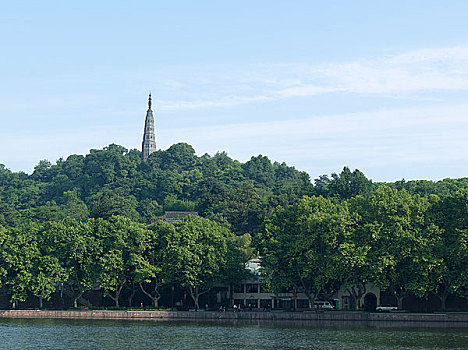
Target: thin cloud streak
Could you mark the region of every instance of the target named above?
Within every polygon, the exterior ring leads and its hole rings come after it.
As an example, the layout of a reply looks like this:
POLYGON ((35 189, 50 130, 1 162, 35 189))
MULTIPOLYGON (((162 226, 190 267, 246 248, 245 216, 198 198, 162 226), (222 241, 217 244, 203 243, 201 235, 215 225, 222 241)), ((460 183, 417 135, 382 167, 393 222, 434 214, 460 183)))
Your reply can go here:
MULTIPOLYGON (((219 151, 226 151, 233 158, 246 161, 253 155, 260 154, 267 155, 273 160, 287 163, 307 172, 314 178, 320 175, 340 171, 344 165, 360 169, 368 176, 378 181, 391 181, 403 178, 427 178, 424 167, 433 164, 445 164, 456 163, 457 167, 451 170, 451 177, 465 176, 468 171, 468 126, 466 122, 468 111, 468 103, 452 106, 440 106, 436 108, 413 108, 386 110, 377 110, 372 112, 328 115, 313 115, 308 118, 284 121, 259 122, 166 129, 156 131, 158 147, 164 149, 176 142, 186 142, 193 145, 199 155, 206 153, 213 154, 219 151)), ((41 159, 55 160, 74 153, 86 154, 90 148, 100 148, 111 143, 117 143, 129 148, 140 148, 141 130, 135 126, 122 124, 114 128, 110 135, 106 126, 97 127, 92 130, 86 128, 72 129, 62 126, 61 130, 54 130, 49 133, 17 132, 0 139, 0 147, 5 149, 13 144, 22 145, 3 157, 2 162, 14 170, 25 170, 25 164, 36 164, 41 159), (49 143, 53 138, 54 144, 49 143)))
MULTIPOLYGON (((297 112, 291 112, 286 116, 289 120, 263 122, 266 114, 253 115, 248 123, 228 124, 217 114, 207 113, 207 119, 200 122, 191 121, 176 127, 158 129, 158 145, 165 149, 175 142, 184 141, 192 144, 200 154, 225 150, 234 158, 245 161, 254 154, 268 155, 271 159, 286 162, 308 172, 313 176, 340 170, 343 165, 357 166, 368 175, 382 181, 382 173, 390 179, 405 177, 428 178, 423 165, 437 164, 438 168, 449 166, 451 177, 464 176, 468 173, 468 126, 468 106, 462 96, 468 88, 468 45, 453 48, 418 50, 349 62, 319 65, 295 64, 264 64, 246 67, 205 67, 198 70, 197 74, 185 76, 184 71, 173 76, 174 70, 161 75, 160 86, 170 87, 165 96, 156 100, 156 112, 165 117, 172 112, 231 107, 250 104, 256 108, 258 104, 290 99, 326 95, 354 94, 365 99, 388 97, 435 102, 425 108, 419 106, 397 109, 375 109, 371 112, 312 115, 308 118, 292 119, 297 112), (457 162, 456 168, 447 162, 457 162), (178 96, 176 101, 168 96, 178 96)), ((5 131, 0 138, 0 149, 8 150, 14 148, 15 152, 5 151, 0 161, 14 170, 23 170, 45 158, 52 161, 73 153, 86 153, 91 148, 100 148, 110 143, 116 143, 139 149, 143 125, 142 120, 145 110, 141 105, 121 108, 117 97, 101 107, 99 95, 90 100, 92 105, 81 110, 78 97, 54 100, 58 107, 50 109, 50 103, 38 96, 36 102, 24 105, 31 109, 38 108, 39 112, 22 114, 39 121, 46 110, 52 110, 58 121, 52 130, 46 123, 35 122, 33 130, 25 130, 16 118, 6 121, 5 131), (112 119, 112 133, 108 128, 110 115, 112 119), (84 117, 75 117, 78 112, 84 117)), ((7 115, 21 107, 18 99, 8 102, 5 96, 2 100, 3 115, 7 115)))
MULTIPOLYGON (((333 167, 322 166, 320 173, 328 173, 339 170, 343 165, 343 159, 348 164, 359 168, 367 174, 389 173, 403 164, 413 169, 410 175, 403 173, 396 176, 398 178, 415 176, 417 166, 423 164, 446 163, 450 161, 458 162, 459 173, 452 176, 461 176, 468 171, 468 166, 464 167, 468 160, 468 141, 466 137, 468 130, 466 120, 468 113, 468 105, 464 104, 455 106, 432 108, 413 108, 377 111, 364 113, 322 116, 313 116, 306 119, 258 123, 249 123, 191 128, 182 128, 163 130, 159 136, 165 141, 174 137, 192 144, 199 153, 212 153, 226 149, 230 155, 242 161, 248 160, 254 150, 280 162, 287 159, 288 163, 299 167, 303 164, 311 175, 316 176, 314 164, 332 163, 333 167)), ((422 169, 417 178, 428 178, 422 169)), ((380 174, 379 180, 396 180, 392 178, 382 179, 380 174)))
MULTIPOLYGON (((298 97, 308 97, 331 93, 346 93, 376 95, 390 95, 394 97, 412 98, 414 94, 421 93, 428 94, 432 91, 453 91, 468 90, 468 45, 450 48, 422 49, 399 54, 363 59, 353 62, 316 65, 298 64, 280 64, 260 65, 245 68, 246 74, 239 67, 231 67, 232 74, 208 72, 202 82, 192 81, 185 81, 178 83, 189 91, 191 84, 194 89, 200 82, 206 87, 220 88, 219 95, 210 89, 210 95, 203 98, 189 99, 175 101, 167 100, 160 101, 159 105, 162 111, 168 112, 219 107, 230 107, 242 104, 298 97)), ((433 99, 430 95, 422 98, 433 99)))

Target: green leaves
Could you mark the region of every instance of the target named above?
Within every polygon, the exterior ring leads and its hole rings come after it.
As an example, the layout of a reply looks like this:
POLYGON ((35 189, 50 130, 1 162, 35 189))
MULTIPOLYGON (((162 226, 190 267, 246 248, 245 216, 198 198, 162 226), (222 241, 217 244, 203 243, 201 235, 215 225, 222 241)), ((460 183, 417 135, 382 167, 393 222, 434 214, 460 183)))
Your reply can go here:
POLYGON ((347 285, 371 281, 398 294, 413 293, 421 296, 430 292, 442 296, 449 292, 461 295, 467 291, 468 179, 447 179, 440 181, 401 181, 391 184, 375 184, 361 172, 346 167, 338 174, 320 176, 312 185, 308 174, 260 155, 243 164, 230 158, 225 152, 198 157, 191 145, 180 143, 154 153, 142 164, 139 151, 113 144, 85 155, 72 155, 53 164, 47 161, 40 161, 31 175, 13 172, 0 165, 0 282, 10 287, 19 298, 32 293, 46 296, 56 280, 67 280, 63 287, 77 296, 100 283, 117 299, 116 292, 128 284, 149 283, 153 291, 165 283, 180 283, 193 289, 195 294, 222 278, 233 280, 243 274, 239 262, 257 253, 250 245, 251 238, 263 257, 262 266, 275 290, 299 286, 313 293, 336 288, 336 283, 347 285), (191 218, 175 227, 156 222, 165 210, 197 211, 202 216, 218 223, 191 218), (45 263, 40 272, 32 269, 42 265, 35 262, 43 258, 45 263), (154 223, 149 229, 135 222, 154 223), (235 240, 227 228, 243 239, 235 240), (324 197, 302 197, 313 193, 324 197), (43 277, 34 282, 35 275, 43 277))
POLYGON ((286 288, 302 286, 313 297, 331 285, 349 289, 358 307, 366 283, 371 282, 394 293, 400 304, 403 297, 412 293, 419 296, 432 292, 445 299, 449 292, 463 294, 467 289, 467 272, 468 191, 459 193, 454 197, 447 197, 441 201, 435 196, 422 197, 382 186, 371 195, 353 197, 348 202, 336 203, 322 197, 305 197, 296 204, 283 208, 277 208, 265 222, 255 242, 262 257, 262 270, 272 288, 277 291, 286 288))
POLYGON ((113 216, 125 216, 135 221, 140 217, 136 210, 137 202, 135 198, 126 194, 121 190, 105 190, 100 192, 94 196, 91 206, 91 216, 95 218, 101 218, 108 219, 113 216))
POLYGON ((184 221, 176 224, 173 230, 167 229, 161 236, 164 249, 163 256, 164 266, 163 275, 165 280, 173 283, 177 283, 189 289, 196 305, 198 306, 198 296, 210 289, 218 282, 232 282, 232 278, 237 277, 244 272, 245 255, 241 252, 238 242, 227 228, 223 227, 216 223, 196 216, 188 216, 184 221))
POLYGON ((61 264, 52 247, 45 243, 43 232, 43 227, 33 223, 25 223, 20 227, 9 231, 2 244, 0 252, 3 263, 3 268, 6 273, 6 284, 9 288, 11 292, 11 299, 24 301, 29 293, 43 299, 48 299, 55 290, 57 285, 67 280, 68 276, 67 269, 61 264))
POLYGON ((337 243, 342 240, 339 236, 346 232, 352 221, 346 207, 335 204, 329 200, 322 197, 305 197, 296 204, 283 209, 278 207, 271 217, 265 221, 265 225, 258 238, 257 245, 262 257, 262 271, 273 290, 279 291, 284 288, 298 287, 303 288, 313 304, 313 299, 320 293, 325 291, 334 285, 334 279, 336 275, 333 270, 333 255, 337 254, 337 243))

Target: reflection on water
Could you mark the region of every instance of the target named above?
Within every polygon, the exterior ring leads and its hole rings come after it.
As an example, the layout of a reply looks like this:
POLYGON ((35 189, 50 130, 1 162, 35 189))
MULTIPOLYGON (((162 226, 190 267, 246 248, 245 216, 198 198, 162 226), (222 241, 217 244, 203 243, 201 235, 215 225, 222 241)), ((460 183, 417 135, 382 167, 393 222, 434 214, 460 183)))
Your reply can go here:
POLYGON ((364 328, 357 324, 345 325, 341 323, 325 324, 292 324, 286 321, 277 322, 253 321, 226 321, 199 323, 168 322, 85 320, 0 320, 0 349, 185 349, 357 349, 361 350, 370 349, 468 349, 468 330, 464 328, 455 329, 431 328, 422 329, 416 328, 364 328))
MULTIPOLYGON (((392 321, 376 321, 368 320, 364 321, 356 320, 296 320, 275 320, 249 319, 219 319, 215 322, 219 324, 223 324, 235 326, 258 326, 295 327, 318 328, 401 328, 399 329, 414 328, 422 329, 431 328, 468 328, 468 322, 446 322, 426 322, 392 321)), ((208 320, 204 322, 212 323, 213 321, 208 320)))

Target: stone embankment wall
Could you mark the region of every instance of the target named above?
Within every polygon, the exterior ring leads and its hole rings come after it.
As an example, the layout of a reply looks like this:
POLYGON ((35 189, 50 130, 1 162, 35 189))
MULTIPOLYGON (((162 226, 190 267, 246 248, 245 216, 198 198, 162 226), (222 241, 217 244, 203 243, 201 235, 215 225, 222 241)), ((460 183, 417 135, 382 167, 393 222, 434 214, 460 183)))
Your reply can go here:
POLYGON ((468 313, 453 313, 427 314, 405 313, 375 313, 353 312, 341 312, 337 311, 320 313, 308 312, 291 313, 287 312, 242 312, 238 313, 228 312, 192 312, 150 311, 106 311, 102 310, 64 311, 32 310, 0 310, 0 318, 11 318, 34 319, 44 318, 51 319, 85 319, 108 320, 143 320, 166 321, 216 321, 220 320, 235 321, 241 320, 250 321, 287 321, 303 325, 312 324, 338 324, 364 326, 447 326, 468 327, 468 313))

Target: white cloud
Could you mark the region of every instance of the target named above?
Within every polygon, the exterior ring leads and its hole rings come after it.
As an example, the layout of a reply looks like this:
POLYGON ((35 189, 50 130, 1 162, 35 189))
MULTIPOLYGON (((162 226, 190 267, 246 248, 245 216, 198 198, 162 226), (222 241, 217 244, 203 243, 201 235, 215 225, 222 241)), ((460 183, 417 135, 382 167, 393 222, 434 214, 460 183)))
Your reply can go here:
POLYGON ((176 111, 197 109, 219 107, 228 107, 246 103, 257 102, 272 100, 274 98, 270 96, 263 96, 259 95, 259 96, 246 97, 238 96, 220 97, 214 100, 201 100, 201 99, 189 101, 170 102, 164 101, 160 101, 158 104, 158 109, 165 111, 176 111))
POLYGON ((194 80, 185 81, 179 84, 186 88, 192 86, 195 98, 191 98, 190 94, 176 101, 166 100, 160 102, 160 106, 163 111, 174 111, 220 107, 228 107, 248 103, 298 97, 315 96, 328 93, 347 93, 412 97, 412 94, 427 93, 431 91, 447 91, 468 90, 468 45, 450 48, 423 49, 397 54, 362 59, 352 62, 323 64, 319 65, 297 64, 263 64, 250 67, 223 67, 223 71, 218 73, 211 66, 204 76, 201 69, 194 80), (203 84, 203 89, 197 89, 203 84))
MULTIPOLYGON (((396 109, 344 114, 314 115, 303 119, 218 125, 208 125, 196 127, 175 127, 156 131, 158 147, 165 149, 175 142, 186 142, 193 145, 198 154, 226 151, 233 158, 246 161, 253 155, 260 154, 267 155, 273 160, 285 162, 309 173, 314 179, 317 175, 340 171, 344 165, 360 169, 368 176, 378 181, 405 178, 422 178, 459 177, 468 175, 468 103, 450 106, 396 109)), ((21 130, 0 138, 0 149, 6 150, 15 145, 15 152, 3 152, 1 162, 14 170, 32 170, 31 164, 36 164, 41 159, 55 160, 73 153, 86 154, 90 148, 100 148, 110 143, 117 143, 129 148, 139 148, 141 135, 140 125, 115 125, 111 133, 105 124, 92 129, 84 127, 76 130, 64 125, 60 128, 40 133, 21 130)))
POLYGON ((207 126, 192 128, 182 128, 162 130, 159 135, 160 140, 172 140, 163 146, 168 147, 174 138, 191 143, 200 154, 225 150, 235 158, 246 161, 254 154, 268 155, 274 160, 286 162, 308 172, 314 176, 339 170, 342 166, 349 164, 359 168, 379 180, 396 180, 392 177, 397 172, 397 178, 406 177, 428 178, 426 166, 431 165, 435 167, 452 163, 452 173, 445 176, 465 176, 468 172, 468 140, 465 136, 468 132, 468 104, 452 106, 442 106, 435 108, 415 108, 384 110, 362 113, 315 116, 309 118, 285 121, 258 122, 216 126, 207 126), (410 174, 405 168, 412 169, 410 174))

